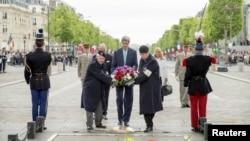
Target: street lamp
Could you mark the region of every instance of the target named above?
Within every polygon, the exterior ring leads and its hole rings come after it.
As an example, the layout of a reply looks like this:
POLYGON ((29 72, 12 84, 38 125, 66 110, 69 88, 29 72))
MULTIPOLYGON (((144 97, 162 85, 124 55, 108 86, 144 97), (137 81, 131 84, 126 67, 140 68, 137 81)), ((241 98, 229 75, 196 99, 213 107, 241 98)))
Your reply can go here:
POLYGON ((25 49, 26 37, 26 35, 23 36, 24 49, 24 54, 26 52, 25 49))
POLYGON ((229 60, 228 59, 228 47, 229 47, 233 46, 232 45, 232 20, 234 12, 234 11, 238 10, 238 7, 235 5, 225 5, 224 8, 225 11, 229 13, 229 31, 230 37, 229 42, 230 40, 230 46, 229 45, 227 42, 227 31, 226 27, 224 28, 225 36, 225 65, 227 65, 229 60))
POLYGON ((232 41, 232 20, 234 12, 235 11, 239 10, 237 9, 239 8, 235 5, 225 5, 224 8, 224 10, 230 13, 229 17, 230 23, 229 22, 230 26, 230 30, 229 28, 230 32, 230 44, 232 41))
POLYGON ((50 18, 49 20, 50 16, 50 10, 53 10, 52 7, 48 6, 51 4, 47 3, 49 4, 44 4, 44 7, 42 9, 45 16, 46 14, 45 15, 46 12, 45 11, 47 10, 47 27, 48 25, 47 29, 48 27, 47 31, 48 29, 48 34, 47 32, 48 36, 47 39, 48 37, 47 41, 48 39, 48 44, 46 48, 47 51, 50 52, 50 18))

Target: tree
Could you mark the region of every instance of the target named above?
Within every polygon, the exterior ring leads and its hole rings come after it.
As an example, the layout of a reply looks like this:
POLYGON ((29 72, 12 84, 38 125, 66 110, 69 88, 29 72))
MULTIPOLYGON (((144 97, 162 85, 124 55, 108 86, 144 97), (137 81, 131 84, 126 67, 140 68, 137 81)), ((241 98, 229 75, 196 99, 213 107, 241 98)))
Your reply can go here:
POLYGON ((209 36, 208 40, 217 42, 219 40, 224 39, 225 43, 224 45, 225 49, 225 64, 228 64, 227 54, 228 52, 228 45, 227 40, 230 39, 230 42, 232 37, 238 34, 242 28, 243 24, 242 19, 242 10, 243 0, 209 0, 210 3, 208 7, 206 21, 208 22, 203 26, 206 28, 205 33, 209 36))
POLYGON ((211 36, 209 37, 210 39, 208 40, 214 40, 214 41, 227 38, 230 38, 230 31, 232 37, 238 34, 242 28, 242 10, 243 0, 209 0, 210 4, 209 4, 206 16, 204 27, 206 30, 205 34, 211 36), (225 31, 227 35, 225 38, 225 31))

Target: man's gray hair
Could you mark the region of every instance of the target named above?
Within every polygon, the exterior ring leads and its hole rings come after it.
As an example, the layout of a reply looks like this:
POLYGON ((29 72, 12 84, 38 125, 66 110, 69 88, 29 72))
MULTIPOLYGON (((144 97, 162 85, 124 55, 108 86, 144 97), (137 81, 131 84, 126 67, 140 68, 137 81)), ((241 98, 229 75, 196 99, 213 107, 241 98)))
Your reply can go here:
POLYGON ((107 50, 107 47, 105 43, 100 43, 98 47, 98 48, 101 47, 105 47, 107 50))
POLYGON ((100 50, 106 52, 107 50, 107 45, 104 43, 100 43, 98 47, 98 49, 99 51, 101 47, 104 47, 105 50, 100 50))
POLYGON ((130 42, 130 37, 128 36, 123 36, 121 40, 122 41, 126 41, 130 42))

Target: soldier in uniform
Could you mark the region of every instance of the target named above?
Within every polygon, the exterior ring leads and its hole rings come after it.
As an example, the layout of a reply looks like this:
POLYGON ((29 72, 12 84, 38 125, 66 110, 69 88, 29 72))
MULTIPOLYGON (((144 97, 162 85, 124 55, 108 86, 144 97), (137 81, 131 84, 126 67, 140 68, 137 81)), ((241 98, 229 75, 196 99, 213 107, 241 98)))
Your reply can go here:
POLYGON ((89 131, 94 129, 92 125, 93 125, 93 112, 95 115, 95 122, 96 128, 105 128, 107 127, 102 124, 103 112, 103 107, 105 90, 106 84, 111 85, 112 79, 105 71, 105 63, 104 65, 105 57, 105 53, 101 51, 97 51, 99 52, 96 55, 96 59, 91 62, 88 67, 86 73, 86 75, 84 81, 82 93, 82 104, 84 107, 86 112, 87 120, 86 125, 87 123, 87 130, 89 131))
POLYGON ((78 61, 78 68, 77 70, 78 76, 80 79, 82 83, 82 87, 83 85, 83 84, 87 68, 89 64, 92 60, 94 55, 90 53, 90 44, 87 43, 83 45, 84 47, 84 53, 79 56, 78 61))
MULTIPOLYGON (((79 56, 77 70, 78 77, 80 78, 82 87, 83 87, 84 83, 84 81, 86 73, 88 66, 92 60, 94 55, 90 53, 90 45, 87 43, 83 45, 84 47, 84 53, 79 56)), ((81 108, 84 108, 83 101, 81 101, 81 108)), ((80 99, 83 100, 83 98, 80 99)))
POLYGON ((186 89, 183 84, 184 84, 184 76, 186 69, 187 68, 182 65, 183 60, 189 57, 190 55, 191 57, 191 53, 189 51, 189 44, 188 42, 184 42, 183 47, 183 51, 177 54, 175 66, 175 77, 176 79, 179 83, 179 88, 180 98, 181 108, 190 107, 189 105, 189 101, 186 91, 186 89))
POLYGON ((201 31, 195 33, 196 44, 195 47, 196 53, 188 58, 183 60, 183 66, 186 66, 186 69, 184 81, 184 87, 188 87, 188 91, 191 107, 191 121, 192 131, 196 132, 200 131, 198 127, 198 119, 201 118, 206 118, 207 100, 207 96, 212 90, 210 83, 206 76, 207 73, 211 64, 215 64, 216 62, 215 58, 213 57, 207 56, 202 54, 203 52, 203 46, 202 39, 204 36, 202 32, 201 31))
POLYGON ((30 85, 31 94, 32 106, 32 117, 33 121, 36 121, 36 117, 39 116, 46 118, 47 113, 48 99, 48 94, 50 86, 50 80, 48 72, 49 67, 51 63, 52 57, 51 59, 51 54, 45 51, 43 51, 44 42, 43 29, 39 29, 39 33, 36 36, 36 38, 35 43, 37 48, 32 52, 28 53, 25 57, 25 63, 24 78, 25 76, 26 83, 30 85))

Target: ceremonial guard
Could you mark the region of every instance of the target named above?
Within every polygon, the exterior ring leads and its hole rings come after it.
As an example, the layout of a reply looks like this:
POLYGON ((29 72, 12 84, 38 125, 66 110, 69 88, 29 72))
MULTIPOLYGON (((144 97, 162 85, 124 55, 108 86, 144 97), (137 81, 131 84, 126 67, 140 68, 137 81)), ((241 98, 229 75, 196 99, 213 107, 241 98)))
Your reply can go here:
POLYGON ((31 94, 32 106, 32 117, 33 121, 36 121, 36 117, 39 116, 46 118, 47 113, 48 99, 48 94, 50 86, 50 80, 48 72, 49 67, 51 63, 52 57, 51 59, 51 54, 43 50, 44 42, 43 29, 39 29, 39 32, 36 36, 35 44, 37 48, 32 52, 28 53, 25 57, 25 66, 24 75, 26 82, 26 83, 30 85, 31 94))
POLYGON ((204 36, 204 35, 201 31, 195 33, 195 37, 196 41, 195 47, 196 53, 188 58, 183 60, 183 65, 186 66, 186 69, 184 81, 184 87, 188 87, 188 91, 191 107, 191 121, 192 131, 197 132, 201 131, 200 130, 198 124, 198 119, 201 118, 206 118, 207 102, 207 96, 212 90, 210 83, 206 76, 207 73, 211 64, 215 64, 216 62, 215 58, 213 57, 207 56, 202 54, 203 52, 203 45, 202 40, 204 36))
POLYGON ((105 63, 104 65, 105 58, 105 54, 103 51, 99 51, 96 55, 96 59, 92 61, 89 65, 87 69, 86 74, 84 81, 82 93, 82 104, 84 107, 86 112, 87 120, 86 125, 87 123, 87 130, 93 130, 93 114, 95 114, 95 122, 96 128, 105 128, 107 127, 102 124, 103 112, 103 105, 105 97, 105 88, 106 84, 111 84, 112 80, 111 76, 107 75, 105 71, 105 63))

